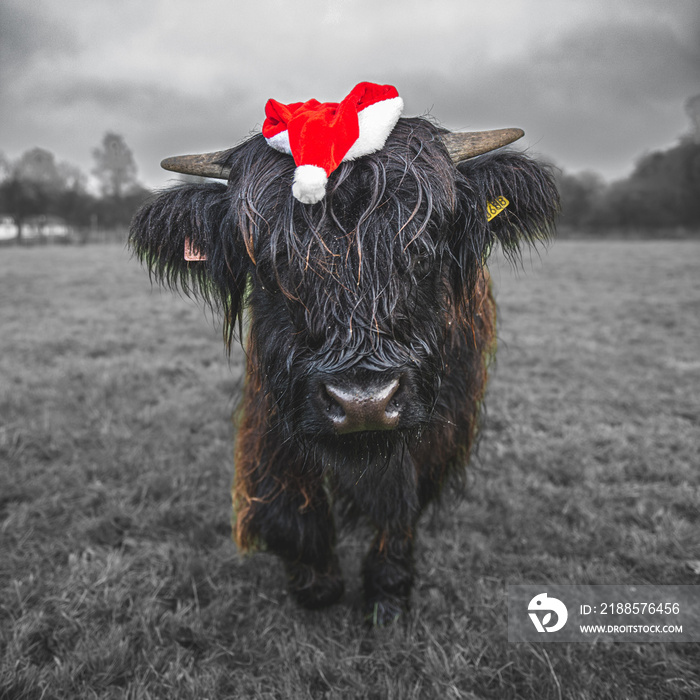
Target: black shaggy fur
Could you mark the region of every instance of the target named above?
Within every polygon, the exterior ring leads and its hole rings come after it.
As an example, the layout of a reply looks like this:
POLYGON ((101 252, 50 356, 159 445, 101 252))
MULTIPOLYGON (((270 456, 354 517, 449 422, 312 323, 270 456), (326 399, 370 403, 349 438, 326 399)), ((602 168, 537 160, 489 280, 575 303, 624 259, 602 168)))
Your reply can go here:
POLYGON ((549 237, 559 201, 549 168, 524 155, 503 150, 453 165, 439 139, 440 129, 423 119, 400 119, 381 151, 341 165, 330 177, 325 198, 316 205, 301 205, 291 194, 294 160, 270 148, 259 134, 225 154, 232 173, 228 184, 185 185, 164 193, 141 209, 132 225, 130 242, 157 281, 199 296, 222 311, 227 345, 248 308, 248 367, 236 448, 234 537, 242 549, 266 548, 284 559, 293 595, 305 606, 318 607, 337 601, 344 589, 334 550, 335 535, 331 503, 339 499, 374 524, 378 533, 363 566, 368 615, 379 624, 394 618, 407 604, 413 580, 413 541, 415 525, 424 506, 438 495, 447 477, 464 469, 475 434, 489 358, 495 349, 495 312, 485 261, 494 243, 516 257, 522 244, 549 237), (395 428, 338 434, 329 414, 336 410, 323 387, 365 387, 395 379, 400 385, 393 399, 400 415, 395 428), (185 262, 182 251, 187 237, 207 256, 206 262, 185 262), (485 205, 503 195, 511 202, 508 208, 488 223, 485 205))

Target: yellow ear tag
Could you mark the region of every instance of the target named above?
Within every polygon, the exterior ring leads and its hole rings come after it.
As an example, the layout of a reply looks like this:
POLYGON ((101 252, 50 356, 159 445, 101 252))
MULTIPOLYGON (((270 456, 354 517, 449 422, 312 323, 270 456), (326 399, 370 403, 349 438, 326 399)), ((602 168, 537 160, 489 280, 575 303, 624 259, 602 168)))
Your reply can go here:
POLYGON ((187 261, 202 261, 207 259, 206 254, 201 253, 198 247, 188 238, 186 238, 184 248, 184 259, 187 261))
POLYGON ((504 196, 499 196, 495 201, 491 202, 487 202, 487 221, 490 221, 505 209, 510 203, 504 196))

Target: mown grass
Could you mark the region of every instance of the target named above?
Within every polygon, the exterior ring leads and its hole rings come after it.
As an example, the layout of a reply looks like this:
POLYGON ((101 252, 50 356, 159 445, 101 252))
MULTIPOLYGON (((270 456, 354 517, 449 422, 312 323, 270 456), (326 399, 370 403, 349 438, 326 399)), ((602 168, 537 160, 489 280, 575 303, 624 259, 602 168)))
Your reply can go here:
POLYGON ((517 272, 498 259, 492 267, 500 307, 500 350, 490 389, 483 437, 464 501, 446 500, 442 512, 425 517, 418 541, 418 579, 411 612, 391 629, 368 630, 362 627, 358 570, 369 532, 344 533, 339 549, 349 588, 342 603, 319 614, 300 610, 287 598, 280 564, 268 555, 240 558, 229 538, 233 427, 229 419, 241 381, 242 355, 238 349, 226 360, 218 326, 192 302, 151 288, 144 271, 117 246, 1 250, 0 261, 0 700, 67 698, 692 698, 700 696, 700 650, 698 644, 508 644, 506 583, 700 583, 695 563, 700 559, 700 355, 700 244, 691 242, 560 242, 540 258, 535 255, 517 272))

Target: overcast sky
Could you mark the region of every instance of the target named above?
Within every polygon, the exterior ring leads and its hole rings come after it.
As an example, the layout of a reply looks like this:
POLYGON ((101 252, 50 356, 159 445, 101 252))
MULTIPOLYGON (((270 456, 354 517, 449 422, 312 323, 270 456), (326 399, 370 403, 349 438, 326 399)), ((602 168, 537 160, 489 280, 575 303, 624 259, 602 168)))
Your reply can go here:
POLYGON ((13 159, 31 147, 41 146, 88 172, 92 166, 91 152, 108 129, 123 135, 135 154, 141 180, 149 186, 163 186, 170 176, 157 165, 165 156, 227 148, 261 126, 266 99, 339 101, 360 80, 394 84, 405 101, 405 115, 433 114, 446 128, 475 130, 517 125, 527 132, 522 144, 570 171, 594 169, 609 179, 626 175, 637 158, 647 151, 670 146, 689 128, 683 102, 700 91, 700 0, 545 0, 482 2, 463 0, 302 0, 241 2, 221 0, 0 0, 0 152, 13 159))

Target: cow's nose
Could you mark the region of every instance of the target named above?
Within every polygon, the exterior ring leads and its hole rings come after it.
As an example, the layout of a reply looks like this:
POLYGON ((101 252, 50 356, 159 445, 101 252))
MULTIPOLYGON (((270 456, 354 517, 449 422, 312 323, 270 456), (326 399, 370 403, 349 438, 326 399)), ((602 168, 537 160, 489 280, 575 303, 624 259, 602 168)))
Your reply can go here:
POLYGON ((363 386, 357 385, 345 385, 341 386, 328 383, 324 384, 327 411, 337 433, 341 434, 364 431, 392 430, 398 425, 401 407, 397 395, 400 385, 400 380, 395 378, 386 383, 363 386))

